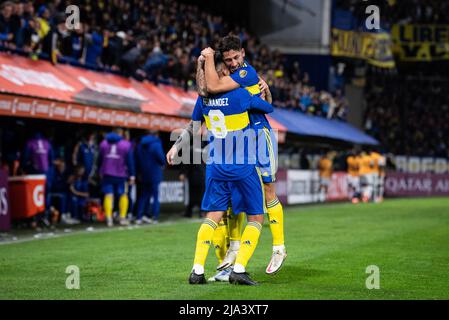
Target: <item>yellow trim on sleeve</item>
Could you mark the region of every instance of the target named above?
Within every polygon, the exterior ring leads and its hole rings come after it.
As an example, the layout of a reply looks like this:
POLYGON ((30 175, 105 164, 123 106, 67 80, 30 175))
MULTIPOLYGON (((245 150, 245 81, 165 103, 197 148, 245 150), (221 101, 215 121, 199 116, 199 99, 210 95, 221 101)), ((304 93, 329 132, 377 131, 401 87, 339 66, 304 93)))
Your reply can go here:
POLYGON ((260 89, 258 84, 256 84, 252 86, 245 87, 246 90, 253 95, 257 95, 257 94, 261 93, 260 89))

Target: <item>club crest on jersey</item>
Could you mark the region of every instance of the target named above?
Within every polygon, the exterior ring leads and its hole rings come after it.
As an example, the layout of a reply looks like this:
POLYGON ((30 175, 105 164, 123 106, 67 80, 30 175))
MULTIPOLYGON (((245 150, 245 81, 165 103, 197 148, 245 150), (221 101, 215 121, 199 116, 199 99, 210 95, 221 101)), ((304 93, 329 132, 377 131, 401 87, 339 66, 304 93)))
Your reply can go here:
POLYGON ((242 78, 246 77, 247 73, 247 71, 245 70, 240 70, 239 72, 239 76, 242 78))
POLYGON ((251 245, 251 241, 249 240, 247 240, 243 242, 243 244, 251 246, 249 245, 251 245))

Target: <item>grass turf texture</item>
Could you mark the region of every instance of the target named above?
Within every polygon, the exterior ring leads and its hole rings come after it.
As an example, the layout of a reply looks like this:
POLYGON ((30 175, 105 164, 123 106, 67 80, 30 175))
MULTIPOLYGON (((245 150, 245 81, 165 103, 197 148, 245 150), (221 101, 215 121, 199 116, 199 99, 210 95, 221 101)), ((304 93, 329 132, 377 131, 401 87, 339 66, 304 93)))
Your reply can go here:
MULTIPOLYGON (((258 247, 247 269, 255 280, 261 284, 256 287, 233 286, 227 283, 212 283, 201 286, 190 286, 187 281, 192 265, 198 222, 183 220, 170 225, 150 226, 132 230, 110 230, 105 232, 76 234, 63 237, 0 246, 0 299, 245 299, 449 299, 449 199, 389 200, 382 204, 355 205, 343 204, 287 208, 285 212, 285 228, 288 257, 282 270, 276 276, 268 276, 264 272, 271 253, 271 235, 268 225, 264 226, 258 247), (69 290, 65 288, 66 275, 65 270, 68 265, 77 265, 80 269, 80 290, 69 290), (365 285, 368 265, 377 265, 380 269, 380 290, 368 290, 365 285)), ((206 267, 206 277, 212 276, 217 262, 213 248, 210 248, 206 267)))

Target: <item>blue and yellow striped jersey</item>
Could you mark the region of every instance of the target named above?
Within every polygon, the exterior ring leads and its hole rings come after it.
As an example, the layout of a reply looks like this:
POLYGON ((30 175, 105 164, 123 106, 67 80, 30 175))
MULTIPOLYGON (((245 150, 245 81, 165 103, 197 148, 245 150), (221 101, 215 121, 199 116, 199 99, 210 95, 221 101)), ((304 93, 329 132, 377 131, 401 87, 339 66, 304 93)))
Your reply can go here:
POLYGON ((273 107, 268 103, 257 96, 251 96, 248 91, 240 88, 228 92, 206 97, 198 97, 192 116, 192 120, 205 122, 209 133, 209 156, 207 170, 207 174, 216 179, 229 181, 242 179, 253 172, 256 161, 255 141, 256 133, 252 130, 248 130, 250 127, 250 122, 248 110, 257 111, 263 113, 268 113, 273 111, 273 107))
MULTIPOLYGON (((230 75, 233 80, 239 84, 241 88, 245 89, 252 95, 260 96, 261 92, 258 85, 259 79, 256 70, 250 65, 245 61, 243 65, 233 73, 230 75)), ((260 129, 264 127, 271 129, 271 127, 265 115, 257 111, 254 111, 249 114, 251 126, 257 129, 260 129)))

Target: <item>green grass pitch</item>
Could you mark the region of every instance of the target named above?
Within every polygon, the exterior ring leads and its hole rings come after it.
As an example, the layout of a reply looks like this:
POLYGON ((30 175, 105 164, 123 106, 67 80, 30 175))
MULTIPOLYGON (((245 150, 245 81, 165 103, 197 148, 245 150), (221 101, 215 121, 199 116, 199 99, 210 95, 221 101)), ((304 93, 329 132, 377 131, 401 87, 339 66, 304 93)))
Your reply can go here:
MULTIPOLYGON (((172 223, 148 226, 130 230, 120 230, 116 228, 102 232, 86 232, 42 240, 0 245, 0 299, 186 299, 190 300, 213 299, 291 299, 449 299, 449 198, 434 198, 429 199, 388 200, 381 204, 354 205, 350 204, 336 204, 286 208, 285 213, 285 229, 288 257, 282 270, 275 276, 265 275, 264 271, 271 253, 271 235, 268 225, 264 226, 258 248, 248 266, 248 272, 261 284, 256 287, 233 286, 227 283, 212 283, 202 286, 190 286, 187 281, 192 265, 196 235, 200 222, 181 219, 172 223), (65 284, 68 275, 65 271, 68 265, 77 265, 80 270, 80 290, 67 290, 65 284), (370 265, 377 265, 380 271, 380 289, 367 290, 365 283, 368 276, 365 269, 370 265)), ((212 276, 217 262, 214 251, 211 247, 206 266, 206 277, 212 276)))

